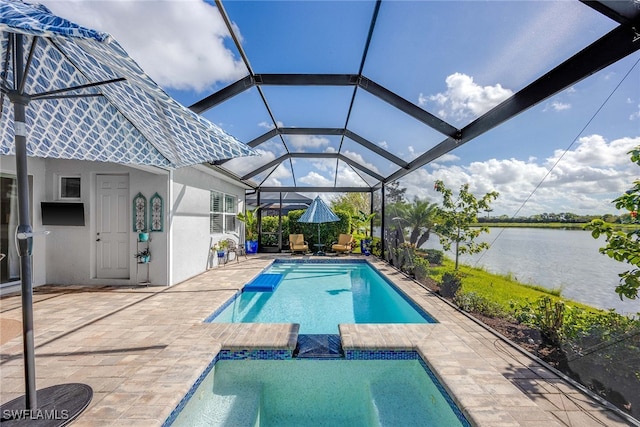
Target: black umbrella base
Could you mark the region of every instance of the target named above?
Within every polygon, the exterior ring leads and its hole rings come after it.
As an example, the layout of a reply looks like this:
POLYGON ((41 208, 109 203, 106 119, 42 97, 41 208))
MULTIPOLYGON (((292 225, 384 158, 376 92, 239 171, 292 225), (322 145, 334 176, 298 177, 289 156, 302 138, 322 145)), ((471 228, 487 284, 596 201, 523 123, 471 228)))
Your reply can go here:
POLYGON ((80 415, 92 400, 93 391, 91 387, 85 384, 77 383, 68 383, 44 388, 36 391, 38 408, 33 410, 26 409, 25 396, 19 397, 2 405, 0 409, 0 425, 4 427, 15 426, 44 427, 63 426, 68 424, 80 415))

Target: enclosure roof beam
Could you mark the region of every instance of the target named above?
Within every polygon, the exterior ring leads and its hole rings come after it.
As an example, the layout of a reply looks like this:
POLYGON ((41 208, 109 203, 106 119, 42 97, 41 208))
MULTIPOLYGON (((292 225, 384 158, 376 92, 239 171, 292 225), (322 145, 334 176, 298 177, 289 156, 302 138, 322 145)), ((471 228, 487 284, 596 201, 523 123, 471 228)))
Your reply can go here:
POLYGON ((327 135, 340 136, 344 134, 344 128, 316 128, 308 127, 310 128, 298 127, 282 127, 278 128, 278 132, 282 134, 293 135, 327 135))
MULTIPOLYGON (((338 159, 365 173, 379 181, 385 180, 383 176, 359 164, 350 158, 342 154, 333 152, 335 153, 288 153, 261 166, 246 174, 239 179, 244 180, 248 180, 261 173, 280 164, 287 159, 296 158, 325 159, 338 159)), ((261 191, 265 191, 262 188, 261 186, 261 191)))
POLYGON ((252 148, 255 148, 265 142, 278 135, 278 133, 279 133, 277 129, 272 129, 267 132, 246 144, 252 148))
MULTIPOLYGON (((241 177, 242 180, 247 180, 252 178, 260 173, 280 164, 290 156, 288 153, 282 156, 269 162, 261 167, 257 168, 241 177)), ((262 189, 261 187, 261 191, 263 191, 262 189)))
POLYGON ((409 163, 405 161, 377 145, 355 133, 347 129, 346 128, 344 135, 360 145, 377 154, 390 161, 403 168, 407 168, 409 163))
POLYGON ((300 193, 310 192, 315 193, 323 193, 344 192, 342 193, 351 192, 370 193, 373 191, 372 187, 300 187, 296 186, 292 187, 268 187, 264 186, 259 188, 261 191, 270 192, 287 192, 294 191, 300 193))
POLYGON ((460 131, 446 122, 382 86, 363 76, 359 80, 358 86, 363 89, 382 100, 403 112, 425 124, 444 135, 454 138, 460 138, 460 131))
POLYGON ((369 175, 380 181, 385 178, 381 175, 359 164, 353 160, 342 154, 333 152, 334 153, 291 153, 289 156, 292 158, 301 158, 334 159, 338 159, 369 175))
POLYGON ((198 114, 201 114, 208 110, 225 101, 241 93, 255 85, 254 79, 251 75, 246 77, 216 92, 189 106, 191 110, 198 114))
POLYGON ((352 86, 358 83, 358 74, 255 74, 255 83, 259 85, 297 86, 352 86))
POLYGON ((403 168, 409 167, 407 162, 396 156, 350 130, 342 128, 303 128, 283 127, 270 130, 246 144, 254 148, 279 134, 286 135, 328 135, 337 136, 344 135, 360 145, 403 168))

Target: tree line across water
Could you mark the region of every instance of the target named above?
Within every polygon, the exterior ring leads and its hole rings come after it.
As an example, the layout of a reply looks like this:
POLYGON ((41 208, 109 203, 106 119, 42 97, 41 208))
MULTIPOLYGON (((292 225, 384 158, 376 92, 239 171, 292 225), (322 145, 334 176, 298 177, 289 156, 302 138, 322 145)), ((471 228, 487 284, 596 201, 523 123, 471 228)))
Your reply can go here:
POLYGON ((608 223, 619 224, 629 224, 635 222, 631 213, 626 213, 619 215, 610 214, 596 215, 581 215, 568 212, 560 213, 545 213, 528 216, 524 216, 512 217, 507 215, 491 216, 488 213, 487 216, 480 216, 477 218, 479 223, 486 223, 490 224, 501 223, 544 224, 554 223, 565 224, 571 224, 588 223, 596 219, 600 219, 608 223))

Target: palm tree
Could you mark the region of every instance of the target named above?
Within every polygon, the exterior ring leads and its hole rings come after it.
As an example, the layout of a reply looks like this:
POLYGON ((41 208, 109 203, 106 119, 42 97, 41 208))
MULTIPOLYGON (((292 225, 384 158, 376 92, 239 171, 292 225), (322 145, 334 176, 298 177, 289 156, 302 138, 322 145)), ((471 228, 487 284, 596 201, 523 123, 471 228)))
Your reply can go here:
POLYGON ((418 249, 429 239, 431 231, 435 225, 438 205, 437 203, 430 203, 427 199, 423 200, 415 196, 413 203, 404 204, 401 215, 410 230, 409 243, 415 244, 418 249))

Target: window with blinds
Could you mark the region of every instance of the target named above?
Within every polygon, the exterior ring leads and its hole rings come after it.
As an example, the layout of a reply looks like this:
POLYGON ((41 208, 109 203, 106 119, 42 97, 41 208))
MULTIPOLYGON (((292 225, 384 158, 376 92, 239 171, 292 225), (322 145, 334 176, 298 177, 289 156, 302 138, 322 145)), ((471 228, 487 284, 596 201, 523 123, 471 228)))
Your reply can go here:
POLYGON ((237 197, 233 195, 229 195, 218 191, 210 190, 210 233, 232 233, 237 232, 237 222, 236 218, 237 208, 237 197))

